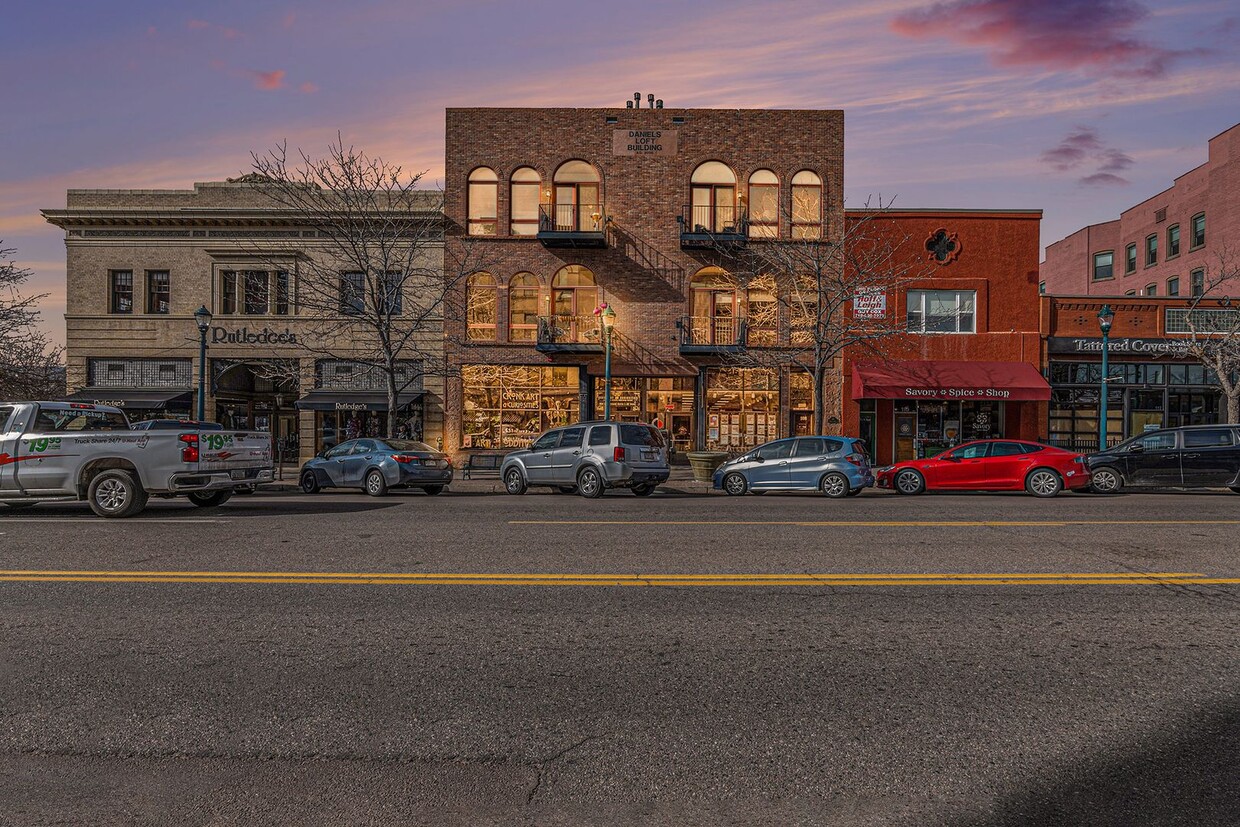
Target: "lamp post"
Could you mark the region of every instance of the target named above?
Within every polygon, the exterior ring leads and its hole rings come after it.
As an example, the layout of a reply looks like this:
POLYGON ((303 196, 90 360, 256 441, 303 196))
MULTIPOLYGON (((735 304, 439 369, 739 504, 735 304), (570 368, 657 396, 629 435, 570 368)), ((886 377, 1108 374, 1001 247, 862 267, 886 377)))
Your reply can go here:
POLYGON ((1101 389, 1099 435, 1099 450, 1107 449, 1108 413, 1109 345, 1109 335, 1113 322, 1114 314, 1109 305, 1103 305, 1097 316, 1102 336, 1101 389))
POLYGON ((612 331, 615 321, 616 313, 610 306, 605 304, 600 315, 603 324, 605 348, 605 378, 604 401, 604 420, 610 420, 611 380, 611 349, 612 331))
POLYGON ((205 420, 205 378, 206 334, 212 318, 212 313, 203 305, 193 314, 200 336, 199 365, 199 376, 197 400, 197 419, 200 423, 205 420))

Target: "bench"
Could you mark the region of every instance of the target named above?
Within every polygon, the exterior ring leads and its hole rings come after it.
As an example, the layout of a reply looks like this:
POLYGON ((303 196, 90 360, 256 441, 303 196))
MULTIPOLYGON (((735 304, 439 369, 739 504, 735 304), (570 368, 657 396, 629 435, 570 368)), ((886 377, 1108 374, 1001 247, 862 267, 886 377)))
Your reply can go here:
POLYGON ((472 479, 476 477, 499 477, 500 469, 505 455, 497 453, 472 453, 468 457, 462 467, 462 479, 472 479))

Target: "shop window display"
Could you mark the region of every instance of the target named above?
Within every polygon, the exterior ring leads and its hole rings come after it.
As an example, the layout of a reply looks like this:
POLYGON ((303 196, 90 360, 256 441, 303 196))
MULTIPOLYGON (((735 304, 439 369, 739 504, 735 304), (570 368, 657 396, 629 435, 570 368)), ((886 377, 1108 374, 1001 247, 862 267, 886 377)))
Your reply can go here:
POLYGON ((578 369, 563 367, 464 365, 462 369, 463 401, 462 447, 477 449, 509 449, 526 447, 545 430, 579 421, 580 391, 578 369))
POLYGON ((779 419, 780 401, 779 372, 773 369, 757 368, 712 368, 707 371, 706 411, 707 419, 706 448, 710 450, 743 451, 780 437, 779 419))
MULTIPOLYGON (((653 425, 669 435, 675 452, 685 452, 693 449, 695 399, 694 379, 690 377, 613 377, 611 383, 611 417, 618 421, 641 422, 653 425)), ((605 381, 596 377, 594 386, 595 418, 603 417, 605 381)))

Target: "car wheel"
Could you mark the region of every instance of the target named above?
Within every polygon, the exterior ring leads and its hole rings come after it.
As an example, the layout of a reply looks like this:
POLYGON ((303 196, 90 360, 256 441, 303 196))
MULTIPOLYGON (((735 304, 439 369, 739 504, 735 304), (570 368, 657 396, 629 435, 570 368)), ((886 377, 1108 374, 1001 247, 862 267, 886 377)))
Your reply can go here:
POLYGON ((1062 478, 1053 470, 1044 468, 1035 470, 1028 475, 1025 486, 1027 492, 1035 497, 1044 498, 1054 497, 1062 490, 1063 484, 1062 478))
POLYGON ((504 483, 507 493, 513 495, 520 495, 525 493, 527 489, 527 485, 521 472, 518 468, 512 467, 504 474, 504 483))
POLYGON ((229 500, 233 496, 233 491, 229 490, 219 490, 221 491, 199 492, 194 492, 187 495, 190 502, 196 506, 203 508, 215 507, 221 505, 229 500))
MULTIPOLYGON (((1230 490, 1235 493, 1240 494, 1240 486, 1233 486, 1229 488, 1231 489, 1230 490)), ((33 503, 29 504, 33 506, 33 503)))
POLYGON ((631 492, 637 496, 643 497, 651 495, 655 491, 657 486, 648 484, 631 487, 631 492))
POLYGON ((387 493, 388 487, 385 479, 381 471, 377 469, 372 469, 366 474, 365 481, 365 492, 369 495, 375 497, 383 496, 387 493))
POLYGON ((1117 470, 1109 467, 1102 467, 1093 472, 1090 484, 1091 491, 1101 494, 1112 494, 1119 493, 1123 487, 1122 477, 1117 470))
POLYGON ((748 487, 745 477, 739 473, 730 473, 723 478, 722 485, 724 491, 731 496, 739 496, 745 494, 748 487))
POLYGON ((562 494, 573 494, 577 492, 576 486, 557 486, 556 491, 562 494))
POLYGON ((588 467, 579 472, 577 488, 579 493, 586 498, 597 498, 602 496, 604 492, 604 485, 600 472, 593 468, 588 467))
POLYGON ((21 502, 5 502, 4 505, 11 509, 24 509, 32 507, 38 504, 38 502, 32 501, 23 501, 21 502))
POLYGON ((826 496, 830 498, 842 498, 848 495, 850 487, 847 477, 840 473, 836 472, 832 472, 825 475, 820 482, 819 490, 826 496))
POLYGON ((312 471, 308 471, 302 474, 299 484, 301 491, 306 494, 314 494, 319 492, 321 488, 316 475, 312 471))
POLYGON ((924 478, 918 471, 911 469, 905 469, 898 472, 894 480, 895 489, 902 494, 913 495, 922 493, 925 489, 925 483, 924 478))
POLYGON ((116 518, 129 517, 141 511, 147 503, 148 495, 141 487, 130 472, 117 469, 101 472, 92 479, 88 489, 88 502, 93 512, 101 517, 116 518))
POLYGON ((434 495, 438 495, 444 490, 444 486, 440 485, 433 485, 429 486, 425 486, 423 489, 426 494, 434 496, 434 495))

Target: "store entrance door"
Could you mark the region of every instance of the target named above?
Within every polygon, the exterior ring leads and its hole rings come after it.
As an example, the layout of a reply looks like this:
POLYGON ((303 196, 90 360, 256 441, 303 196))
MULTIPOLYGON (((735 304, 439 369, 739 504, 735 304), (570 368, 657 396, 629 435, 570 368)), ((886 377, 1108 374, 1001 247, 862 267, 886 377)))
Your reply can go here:
POLYGON ((910 460, 915 458, 915 441, 917 416, 915 412, 897 412, 895 416, 894 445, 895 462, 910 460))

